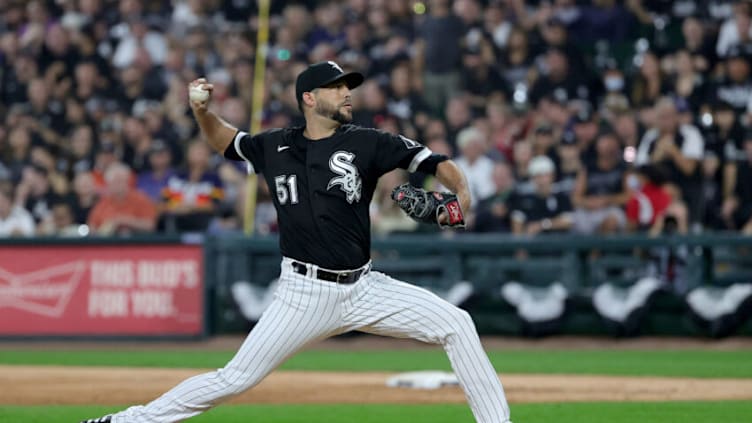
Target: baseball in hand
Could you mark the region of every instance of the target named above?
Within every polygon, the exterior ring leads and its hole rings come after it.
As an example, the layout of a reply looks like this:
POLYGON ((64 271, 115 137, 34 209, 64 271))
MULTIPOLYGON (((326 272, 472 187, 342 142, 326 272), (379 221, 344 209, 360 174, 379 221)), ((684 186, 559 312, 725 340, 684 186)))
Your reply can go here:
POLYGON ((189 97, 191 101, 196 102, 204 102, 208 100, 210 96, 210 91, 204 88, 203 84, 198 84, 200 85, 191 86, 189 90, 189 97))

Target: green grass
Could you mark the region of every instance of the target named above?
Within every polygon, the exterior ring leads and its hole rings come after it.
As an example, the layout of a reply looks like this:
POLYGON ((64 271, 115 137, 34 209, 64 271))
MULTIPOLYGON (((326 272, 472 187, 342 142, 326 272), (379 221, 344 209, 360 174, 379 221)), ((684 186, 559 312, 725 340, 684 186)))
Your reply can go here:
MULTIPOLYGON (((752 378, 752 362, 749 351, 711 351, 679 350, 675 351, 595 350, 512 350, 488 352, 498 372, 505 373, 594 374, 615 375, 636 375, 738 378, 752 378)), ((65 365, 195 368, 215 368, 223 366, 233 355, 235 351, 193 351, 187 350, 143 351, 49 351, 27 350, 0 350, 0 364, 65 365)), ((345 371, 401 371, 436 369, 450 370, 450 365, 442 349, 431 350, 385 351, 327 351, 313 350, 300 353, 283 365, 282 369, 294 370, 345 371)))
MULTIPOLYGON (((752 412, 752 402, 729 401, 722 402, 609 403, 524 404, 512 405, 513 420, 518 423, 631 423, 637 422, 662 423, 700 422, 705 423, 747 423, 752 412)), ((241 405, 224 405, 190 421, 198 423, 242 423, 253 422, 276 423, 405 423, 471 423, 473 419, 467 406, 461 405, 241 405)), ((27 407, 15 406, 6 407, 0 406, 0 422, 43 423, 74 422, 116 410, 112 408, 98 407, 64 406, 27 407)))

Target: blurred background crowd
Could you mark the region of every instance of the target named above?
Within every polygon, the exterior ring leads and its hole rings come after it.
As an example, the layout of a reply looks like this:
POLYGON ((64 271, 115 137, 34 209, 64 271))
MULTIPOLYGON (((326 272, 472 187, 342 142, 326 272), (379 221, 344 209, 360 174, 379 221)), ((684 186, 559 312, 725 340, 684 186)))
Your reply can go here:
MULTIPOLYGON (((527 234, 570 231, 585 234, 643 231, 651 234, 730 230, 752 233, 752 2, 715 0, 557 0, 549 1, 495 0, 362 0, 316 1, 273 1, 263 112, 263 128, 302 124, 294 96, 294 78, 309 63, 331 60, 367 75, 365 84, 353 92, 354 123, 405 135, 455 159, 466 173, 474 199, 468 220, 470 231, 527 234)), ((246 180, 244 167, 214 154, 202 140, 187 103, 187 83, 203 75, 215 86, 211 107, 234 126, 249 128, 258 11, 255 0, 0 0, 0 236, 66 235, 241 231, 246 180)), ((433 178, 393 171, 382 179, 371 206, 374 230, 378 233, 422 231, 388 199, 392 188, 406 179, 429 189, 442 189, 433 178)), ((276 218, 269 191, 260 177, 255 224, 256 234, 275 233, 276 218)))

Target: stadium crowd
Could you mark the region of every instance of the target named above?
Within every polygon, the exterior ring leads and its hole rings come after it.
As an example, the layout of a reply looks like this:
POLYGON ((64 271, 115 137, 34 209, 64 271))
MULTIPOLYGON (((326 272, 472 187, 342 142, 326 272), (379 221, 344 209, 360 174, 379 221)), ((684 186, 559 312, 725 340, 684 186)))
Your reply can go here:
MULTIPOLYGON (((353 92, 354 123, 403 134, 453 158, 465 171, 475 200, 468 221, 470 231, 527 234, 569 230, 582 234, 646 231, 652 234, 727 229, 752 233, 752 3, 748 1, 524 0, 345 0, 339 1, 273 2, 264 97, 263 128, 301 124, 294 93, 294 77, 309 63, 331 60, 367 75, 365 84, 353 92)), ((0 236, 65 235, 240 231, 246 182, 244 167, 214 154, 201 139, 187 102, 187 83, 202 75, 214 84, 213 109, 240 129, 249 127, 257 21, 256 0, 4 0, 0 2, 0 236)), ((421 230, 388 199, 391 188, 405 180, 433 189, 442 189, 433 178, 396 172, 383 177, 372 202, 373 229, 378 233, 421 230)), ((260 177, 255 232, 265 234, 277 230, 272 195, 260 177)))

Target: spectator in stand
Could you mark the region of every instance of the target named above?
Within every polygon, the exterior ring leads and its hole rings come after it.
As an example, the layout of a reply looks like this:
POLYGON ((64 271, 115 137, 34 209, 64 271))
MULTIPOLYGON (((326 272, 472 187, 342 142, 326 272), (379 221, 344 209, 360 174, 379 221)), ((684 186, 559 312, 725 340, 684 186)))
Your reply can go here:
POLYGON ((129 67, 137 60, 138 50, 144 48, 148 54, 152 62, 158 64, 164 63, 167 57, 168 51, 167 41, 162 33, 149 28, 148 24, 143 17, 138 16, 134 16, 127 21, 127 32, 118 43, 112 59, 113 65, 117 68, 123 69, 129 67))
POLYGON ((705 73, 713 69, 717 60, 714 47, 709 37, 707 37, 702 23, 698 18, 692 17, 687 17, 682 23, 682 33, 686 50, 689 52, 693 69, 698 72, 705 73))
POLYGON ((390 73, 389 84, 389 93, 386 106, 387 111, 389 114, 398 118, 404 127, 410 121, 414 122, 419 126, 425 126, 429 118, 426 107, 419 93, 412 89, 411 82, 411 73, 408 62, 404 62, 395 66, 390 73))
POLYGON ((66 170, 71 174, 82 172, 91 171, 94 167, 94 148, 95 146, 94 131, 91 126, 84 124, 75 127, 69 137, 70 141, 70 149, 65 160, 66 170))
POLYGON ((52 204, 58 201, 60 197, 52 191, 47 172, 45 168, 37 165, 29 165, 24 168, 21 181, 16 191, 16 198, 15 203, 23 207, 32 214, 36 225, 37 225, 51 218, 51 210, 52 204))
POLYGON ((611 234, 623 230, 626 222, 623 207, 627 199, 626 174, 626 167, 622 159, 622 153, 619 140, 615 134, 611 132, 599 134, 596 144, 597 157, 594 162, 585 164, 577 176, 577 182, 572 197, 572 203, 576 210, 573 215, 573 230, 578 233, 589 235, 596 233, 605 234, 611 234))
POLYGON ((466 48, 463 52, 462 59, 464 68, 463 77, 463 87, 468 96, 468 100, 473 109, 483 111, 489 99, 502 98, 509 96, 505 93, 509 91, 504 82, 498 74, 484 58, 479 49, 466 48))
POLYGON ((33 218, 29 212, 21 206, 13 205, 12 195, 8 186, 0 185, 0 238, 20 236, 31 236, 35 234, 35 223, 33 218))
MULTIPOLYGON (((720 197, 731 198, 729 173, 744 155, 739 130, 752 123, 752 100, 748 57, 752 51, 751 2, 729 0, 701 1, 600 0, 593 2, 571 0, 533 1, 430 0, 425 14, 403 0, 273 2, 262 128, 302 124, 295 100, 295 76, 312 60, 335 60, 347 70, 359 70, 369 78, 354 94, 358 123, 401 133, 429 144, 433 138, 449 142, 448 156, 457 157, 457 133, 471 125, 487 134, 493 149, 486 154, 493 160, 505 159, 517 174, 519 192, 533 192, 533 185, 526 175, 531 155, 545 154, 554 160, 558 174, 554 191, 571 193, 581 162, 579 153, 594 160, 594 140, 602 122, 586 121, 575 124, 577 112, 586 107, 614 128, 624 144, 623 159, 633 165, 643 129, 661 125, 653 116, 653 106, 662 94, 676 97, 680 127, 698 122, 707 143, 695 174, 680 173, 671 177, 674 186, 697 185, 697 204, 681 195, 708 228, 728 227, 718 212, 720 197), (738 114, 733 131, 722 129, 715 108, 718 98, 731 103, 738 114), (545 123, 552 131, 535 133, 545 123), (580 46, 586 40, 598 41, 593 46, 580 46)), ((252 1, 49 1, 9 2, 0 21, 0 176, 11 179, 22 194, 22 170, 31 164, 44 166, 52 192, 70 200, 76 175, 94 172, 99 192, 105 191, 104 172, 114 162, 123 162, 141 174, 150 170, 151 143, 158 138, 168 144, 174 169, 186 166, 184 141, 200 136, 184 92, 187 82, 204 74, 214 85, 213 102, 232 125, 248 129, 253 86, 254 28, 257 8, 252 1)), ((86 194, 85 206, 71 201, 75 221, 84 220, 93 196, 86 194)), ((234 207, 221 209, 229 229, 241 216, 234 207)), ((434 184, 432 177, 421 181, 410 175, 411 183, 434 184)), ((230 188, 228 204, 237 197, 230 188)))
POLYGON ((569 64, 572 71, 582 75, 591 73, 582 54, 582 50, 572 41, 565 21, 557 17, 551 17, 542 22, 537 26, 543 41, 546 46, 558 48, 565 52, 569 60, 569 64))
POLYGON ((748 133, 743 142, 743 156, 735 165, 729 175, 731 179, 729 193, 724 200, 721 215, 724 221, 726 229, 735 230, 740 230, 743 234, 752 235, 752 184, 750 183, 752 180, 752 134, 748 133))
POLYGON ((627 226, 630 231, 644 231, 653 237, 667 232, 686 234, 688 230, 688 217, 687 210, 684 204, 673 199, 670 189, 666 188, 667 178, 667 172, 660 166, 649 164, 637 167, 636 172, 628 176, 629 196, 626 205, 627 226))
POLYGON ((553 47, 548 49, 545 55, 545 73, 537 79, 530 91, 530 99, 535 104, 548 95, 555 92, 560 92, 566 101, 579 100, 586 102, 593 103, 598 92, 588 80, 586 76, 578 73, 574 70, 570 68, 569 59, 565 51, 560 48, 553 47))
POLYGON ((532 78, 531 71, 534 67, 534 58, 531 51, 527 34, 523 29, 517 27, 510 30, 506 47, 502 52, 499 61, 498 69, 508 88, 514 89, 521 84, 527 87, 532 78))
POLYGON ((155 206, 143 192, 131 188, 132 173, 130 169, 122 163, 115 163, 108 167, 105 173, 106 193, 94 206, 89 216, 88 223, 91 232, 100 235, 130 235, 138 233, 149 233, 155 231, 157 220, 157 210, 155 206))
POLYGON ((149 170, 141 172, 138 176, 137 183, 137 188, 143 192, 156 204, 160 204, 163 198, 168 182, 176 173, 171 166, 171 154, 170 149, 165 142, 159 139, 155 139, 150 146, 148 157, 149 170))
POLYGON ((466 96, 458 96, 450 99, 446 106, 444 115, 447 123, 447 138, 453 148, 453 156, 457 154, 457 137, 460 131, 472 123, 472 112, 466 96))
POLYGON ((554 136, 554 130, 552 126, 545 122, 541 122, 534 130, 530 137, 530 141, 533 149, 533 153, 535 156, 542 155, 546 155, 556 161, 557 157, 556 153, 557 141, 554 136))
POLYGON ((624 41, 631 32, 632 27, 636 22, 634 16, 629 13, 625 7, 615 0, 601 0, 597 1, 593 1, 591 5, 580 7, 579 10, 578 19, 572 23, 573 34, 580 42, 593 42, 602 40, 606 40, 612 43, 618 43, 624 41))
POLYGON ((409 232, 413 231, 418 227, 418 223, 406 215, 396 204, 391 197, 392 190, 397 186, 407 182, 407 176, 405 172, 399 169, 390 172, 382 176, 378 183, 370 209, 371 223, 374 234, 381 235, 398 232, 409 232))
POLYGON ((460 155, 456 162, 465 175, 467 180, 472 199, 472 206, 476 205, 478 201, 482 200, 492 195, 494 191, 493 185, 488 182, 492 180, 493 166, 493 161, 485 155, 487 148, 487 143, 483 132, 474 127, 470 126, 462 130, 457 137, 457 143, 460 155))
POLYGON ((664 97, 656 103, 653 112, 654 126, 647 131, 640 142, 635 163, 637 166, 648 164, 660 165, 666 168, 668 173, 668 179, 674 200, 685 202, 689 208, 691 220, 695 222, 700 218, 702 193, 701 192, 702 175, 699 165, 704 153, 704 140, 699 130, 692 125, 679 124, 676 107, 673 100, 669 97, 664 97))
POLYGON ((582 162, 586 164, 595 160, 597 155, 596 152, 596 141, 600 128, 600 119, 597 113, 594 113, 589 106, 582 106, 574 116, 572 124, 572 134, 574 137, 574 142, 579 150, 581 155, 582 162))
POLYGON ((716 46, 716 52, 718 56, 725 58, 733 47, 742 45, 752 41, 752 21, 750 7, 749 3, 742 1, 735 2, 733 16, 724 21, 719 30, 716 46))
MULTIPOLYGON (((706 88, 706 79, 701 72, 697 71, 692 63, 692 57, 688 50, 679 50, 673 56, 673 63, 674 69, 672 85, 672 90, 675 95, 680 98, 685 99, 687 103, 692 109, 696 113, 702 103, 706 88)), ((741 107, 746 107, 746 103, 741 107)))
POLYGON ((584 164, 581 157, 580 150, 575 141, 574 135, 570 132, 565 132, 560 142, 556 151, 557 155, 557 174, 556 191, 564 194, 570 197, 575 188, 577 177, 584 164))
POLYGON ((91 210, 97 202, 99 197, 97 192, 94 178, 92 172, 78 172, 74 178, 73 183, 73 191, 68 197, 67 201, 72 205, 75 222, 80 225, 87 223, 89 214, 91 210))
POLYGON ((523 194, 515 193, 510 201, 512 233, 519 235, 536 235, 540 233, 557 232, 568 232, 572 225, 572 209, 570 199, 566 195, 554 192, 554 184, 556 172, 554 162, 546 156, 536 156, 530 162, 528 172, 533 181, 535 191, 530 194, 523 194))
POLYGON ((709 103, 722 101, 731 105, 737 114, 745 113, 747 109, 748 103, 752 97, 752 83, 750 80, 750 67, 749 63, 750 57, 748 53, 744 51, 742 46, 734 46, 729 49, 724 61, 724 76, 710 87, 709 103))
POLYGON ((668 80, 660 68, 660 60, 656 53, 652 51, 647 51, 642 55, 638 73, 632 79, 629 91, 629 97, 630 103, 635 109, 640 109, 652 107, 659 98, 669 92, 671 88, 668 80))
POLYGON ((613 129, 621 141, 624 148, 624 161, 631 166, 634 162, 636 158, 637 150, 642 134, 640 125, 634 113, 624 110, 617 113, 613 118, 612 123, 613 129))
POLYGON ((52 205, 52 218, 39 227, 38 235, 53 236, 76 237, 88 235, 88 229, 75 223, 74 213, 70 203, 62 201, 52 205))
POLYGON ((470 226, 473 232, 509 232, 511 229, 510 219, 509 200, 514 189, 515 185, 514 175, 511 168, 508 163, 502 162, 494 163, 493 174, 493 180, 495 189, 495 193, 491 196, 478 202, 472 223, 470 226))
POLYGON ((534 157, 531 143, 526 140, 515 143, 512 157, 514 166, 513 173, 517 182, 516 191, 523 194, 529 194, 534 192, 535 188, 529 171, 532 158, 534 157))
POLYGON ((169 179, 164 194, 164 207, 167 232, 201 232, 206 231, 219 202, 223 197, 222 183, 217 173, 212 170, 210 164, 211 152, 208 145, 203 140, 196 140, 189 145, 187 156, 187 169, 169 179))
POLYGON ((415 44, 416 51, 414 61, 415 68, 422 76, 422 90, 425 102, 434 114, 443 110, 447 102, 456 95, 460 88, 460 73, 457 69, 461 64, 461 38, 464 34, 464 26, 461 20, 451 12, 449 0, 430 0, 428 4, 428 14, 419 28, 417 40, 415 44))

